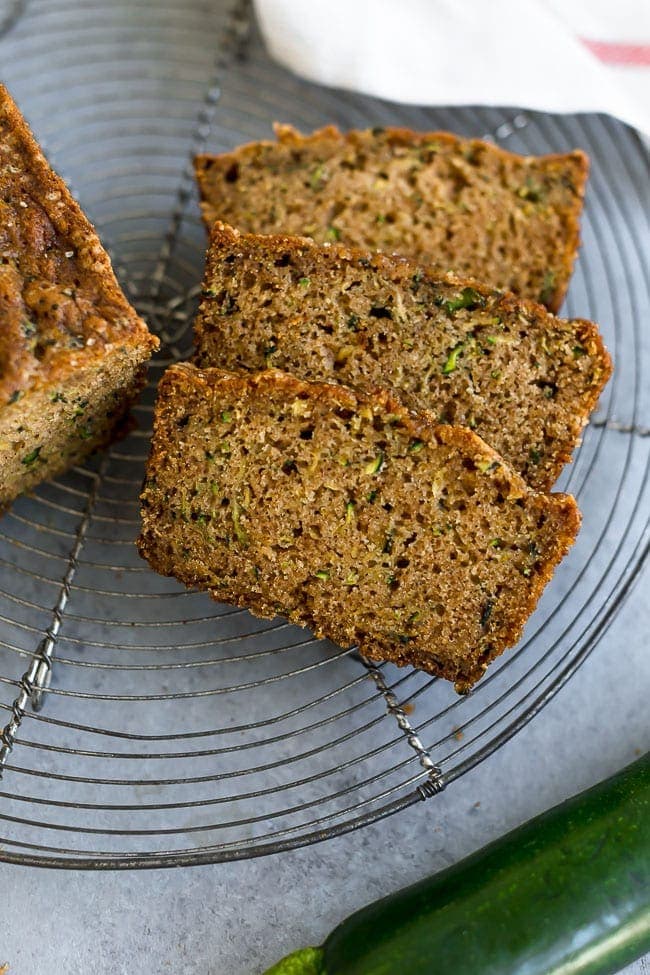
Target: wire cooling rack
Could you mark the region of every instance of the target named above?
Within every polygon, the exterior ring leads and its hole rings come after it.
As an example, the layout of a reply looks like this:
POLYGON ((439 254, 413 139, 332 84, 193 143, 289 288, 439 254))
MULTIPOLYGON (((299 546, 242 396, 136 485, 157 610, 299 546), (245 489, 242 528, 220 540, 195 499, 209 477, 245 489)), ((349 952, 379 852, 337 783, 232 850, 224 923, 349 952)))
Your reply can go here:
POLYGON ((130 297, 165 341, 137 414, 139 429, 102 455, 16 503, 0 524, 0 860, 61 867, 120 868, 192 864, 247 857, 306 844, 355 828, 427 798, 476 765, 535 715, 584 661, 623 604, 647 551, 649 502, 648 281, 647 153, 634 132, 608 118, 593 116, 558 117, 504 110, 408 108, 308 85, 268 62, 244 3, 65 0, 0 1, 0 62, 7 82, 55 164, 98 226, 130 297), (580 539, 550 585, 519 646, 502 657, 469 697, 459 699, 447 684, 413 670, 373 665, 279 620, 267 623, 152 574, 135 552, 139 487, 147 451, 154 385, 168 362, 187 356, 205 244, 191 177, 190 157, 205 146, 217 150, 269 134, 274 118, 308 129, 330 121, 346 127, 394 123, 485 136, 514 151, 536 153, 582 146, 593 158, 580 255, 565 311, 600 321, 617 368, 576 458, 558 486, 576 494, 585 517, 580 539))

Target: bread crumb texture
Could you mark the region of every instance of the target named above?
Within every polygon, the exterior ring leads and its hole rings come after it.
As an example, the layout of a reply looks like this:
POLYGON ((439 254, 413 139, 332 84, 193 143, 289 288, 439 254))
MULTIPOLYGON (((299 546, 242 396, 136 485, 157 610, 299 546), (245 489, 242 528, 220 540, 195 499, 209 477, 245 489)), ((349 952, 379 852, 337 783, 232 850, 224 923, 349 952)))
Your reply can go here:
POLYGON ((436 422, 465 426, 476 431, 538 490, 549 490, 570 456, 611 372, 611 362, 596 325, 588 321, 559 319, 538 304, 496 291, 471 280, 439 275, 409 261, 336 245, 325 247, 303 238, 241 234, 217 221, 212 231, 201 304, 195 327, 197 365, 252 371, 274 366, 304 379, 336 381, 368 390, 389 386, 409 408, 431 411, 436 422))
POLYGON ((446 132, 418 133, 403 129, 381 128, 344 134, 330 126, 305 136, 286 125, 276 126, 276 140, 252 143, 221 155, 201 154, 195 162, 205 221, 210 227, 216 218, 247 232, 307 235, 319 243, 336 242, 387 253, 396 252, 444 272, 451 270, 462 276, 471 275, 493 287, 540 301, 554 312, 562 305, 579 245, 579 223, 588 170, 588 158, 580 150, 558 155, 522 157, 476 139, 463 139, 446 132))
POLYGON ((338 385, 305 382, 275 369, 248 376, 181 364, 169 368, 161 381, 155 413, 154 434, 142 497, 143 526, 138 549, 155 570, 210 592, 216 600, 245 606, 261 617, 284 616, 343 646, 355 645, 371 658, 413 665, 453 681, 461 692, 472 686, 492 659, 517 640, 555 566, 571 545, 579 526, 579 512, 571 496, 535 494, 477 435, 466 429, 434 424, 428 415, 412 413, 386 391, 366 395, 338 385))

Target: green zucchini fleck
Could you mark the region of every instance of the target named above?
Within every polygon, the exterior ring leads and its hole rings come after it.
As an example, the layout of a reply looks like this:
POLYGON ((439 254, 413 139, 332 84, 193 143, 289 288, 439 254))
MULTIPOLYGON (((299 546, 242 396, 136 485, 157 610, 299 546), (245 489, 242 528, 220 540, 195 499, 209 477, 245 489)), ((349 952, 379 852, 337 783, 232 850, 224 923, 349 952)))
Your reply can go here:
POLYGON ((39 445, 26 455, 22 458, 21 463, 27 467, 31 467, 37 460, 42 461, 45 459, 40 456, 42 448, 42 445, 39 445))
POLYGON ((529 201, 533 203, 543 202, 546 196, 546 190, 543 185, 534 181, 531 176, 527 176, 524 185, 517 190, 517 195, 521 198, 529 201))
POLYGON ((573 354, 574 358, 579 358, 587 354, 587 350, 583 346, 578 344, 573 347, 573 354))
POLYGON ((232 420, 232 413, 229 411, 222 411, 221 416, 221 421, 225 423, 230 423, 232 420))
POLYGON ((310 283, 310 278, 305 276, 303 277, 299 278, 298 283, 300 287, 305 288, 309 287, 310 283))
POLYGON ((314 574, 315 577, 323 581, 328 581, 330 577, 329 571, 325 570, 317 570, 314 574))
POLYGON ((324 164, 321 163, 316 165, 312 171, 309 179, 310 187, 314 190, 319 190, 327 179, 327 172, 324 164))
POLYGON ((231 506, 231 515, 236 538, 242 546, 247 546, 249 541, 247 533, 241 524, 241 508, 236 499, 233 499, 231 506))
POLYGON ((354 331, 358 331, 358 326, 360 319, 358 315, 351 313, 347 320, 347 325, 350 330, 354 331))
POLYGON ((531 462, 535 464, 539 464, 541 459, 541 453, 539 449, 532 447, 529 450, 529 458, 531 462))
POLYGON ((340 231, 337 227, 333 226, 328 227, 325 237, 327 241, 335 242, 340 240, 340 231))
POLYGON ((384 453, 380 451, 374 459, 365 466, 365 473, 369 475, 374 475, 379 473, 383 467, 385 462, 385 458, 384 453))
POLYGON ((442 306, 446 313, 451 316, 455 311, 463 309, 472 310, 485 307, 486 303, 486 298, 473 288, 466 286, 456 298, 442 301, 442 306))
POLYGON ((408 449, 410 453, 418 453, 424 448, 425 444, 422 440, 415 439, 410 442, 408 449))
POLYGON ((457 368, 458 358, 465 346, 465 342, 459 342, 450 352, 442 368, 443 375, 448 375, 457 368))
POLYGON ((544 276, 542 286, 539 295, 539 301, 543 304, 547 304, 553 296, 555 290, 556 280, 555 272, 551 270, 546 270, 544 276))
POLYGON ((354 502, 350 500, 346 503, 345 507, 346 513, 345 519, 347 523, 351 523, 354 518, 355 506, 354 502))

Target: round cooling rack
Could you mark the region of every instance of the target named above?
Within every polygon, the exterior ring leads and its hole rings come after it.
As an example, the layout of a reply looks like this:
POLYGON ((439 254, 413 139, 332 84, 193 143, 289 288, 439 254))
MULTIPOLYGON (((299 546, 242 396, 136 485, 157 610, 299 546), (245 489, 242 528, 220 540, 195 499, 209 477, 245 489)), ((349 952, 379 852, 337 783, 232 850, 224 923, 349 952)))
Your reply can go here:
POLYGON ((482 108, 434 109, 403 107, 306 84, 269 62, 244 3, 193 2, 31 0, 0 3, 0 60, 7 83, 59 172, 64 176, 108 244, 125 290, 165 343, 137 412, 138 428, 108 451, 17 502, 0 522, 0 860, 57 867, 122 868, 194 864, 254 856, 314 842, 350 830, 428 798, 481 761, 534 716, 585 660, 620 609, 637 576, 648 545, 649 391, 647 153, 634 132, 607 117, 548 115, 482 108), (579 258, 565 311, 599 321, 615 362, 616 372, 559 488, 576 494, 585 519, 579 539, 548 588, 519 646, 502 656, 468 698, 458 698, 448 684, 411 669, 377 666, 279 620, 267 623, 153 574, 135 553, 139 491, 148 444, 155 385, 166 365, 187 355, 205 247, 189 162, 204 147, 218 151, 268 134, 275 118, 307 130, 332 121, 343 127, 394 124, 483 136, 519 153, 544 153, 582 146, 593 160, 579 258))

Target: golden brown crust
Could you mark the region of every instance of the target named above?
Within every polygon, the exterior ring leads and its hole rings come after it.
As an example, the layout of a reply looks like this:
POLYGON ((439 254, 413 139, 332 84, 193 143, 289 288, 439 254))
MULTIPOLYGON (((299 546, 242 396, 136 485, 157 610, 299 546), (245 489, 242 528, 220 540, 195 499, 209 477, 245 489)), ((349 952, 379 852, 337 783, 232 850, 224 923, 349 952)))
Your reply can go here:
POLYGON ((143 361, 160 345, 127 301, 114 276, 110 261, 92 226, 58 175, 52 170, 7 90, 0 84, 0 271, 0 312, 4 322, 0 334, 0 402, 7 402, 16 392, 59 381, 79 367, 101 357, 115 343, 141 348, 143 361))
MULTIPOLYGON (((216 218, 253 233, 308 233, 320 242, 327 240, 333 213, 343 211, 346 226, 336 226, 338 240, 382 251, 395 251, 445 270, 452 266, 466 276, 469 271, 487 283, 532 298, 541 298, 549 309, 557 312, 565 295, 580 242, 579 223, 589 166, 588 158, 581 150, 538 157, 523 157, 477 139, 464 139, 447 132, 420 133, 400 128, 384 128, 343 133, 331 125, 304 136, 287 125, 275 125, 276 141, 249 143, 219 156, 201 153, 195 161, 203 215, 209 228, 216 218), (404 182, 403 166, 393 174, 381 171, 386 155, 416 152, 434 145, 434 153, 446 160, 444 171, 426 181, 425 199, 419 199, 416 168, 407 173, 410 191, 404 182), (331 160, 343 156, 348 171, 337 181, 330 200, 326 186, 314 185, 314 169, 302 183, 297 158, 331 160), (375 225, 374 205, 381 209, 383 195, 388 192, 400 216, 394 227, 375 225), (249 178, 256 167, 263 173, 264 184, 252 181, 242 193, 237 181, 249 178), (375 192, 370 175, 378 173, 386 188, 375 192), (486 182, 474 179, 473 166, 484 167, 486 182), (365 167, 362 180, 353 183, 355 168, 365 167), (469 206, 462 193, 464 186, 470 187, 469 206)), ((431 165, 431 158, 416 166, 421 173, 431 165)))
POLYGON ((517 640, 555 566, 569 548, 579 527, 579 513, 572 497, 536 494, 472 431, 434 424, 427 415, 409 412, 386 390, 365 396, 335 384, 306 383, 276 370, 244 376, 182 364, 167 369, 158 390, 152 446, 143 493, 143 529, 138 543, 141 555, 158 571, 209 591, 215 599, 245 606, 261 617, 281 614, 345 646, 355 642, 368 657, 417 666, 454 681, 464 691, 480 677, 490 660, 517 640))
POLYGON ((366 389, 383 385, 392 387, 408 408, 427 409, 457 425, 470 425, 538 490, 548 490, 568 461, 585 424, 612 372, 611 360, 594 322, 557 319, 539 304, 492 290, 474 280, 436 274, 401 257, 366 252, 338 244, 318 245, 305 237, 243 234, 217 221, 211 231, 201 304, 195 327, 197 365, 256 371, 271 365, 308 380, 330 380, 366 389), (470 288, 477 307, 449 312, 444 307, 470 288), (463 349, 453 370, 444 375, 445 360, 460 345, 463 349))
POLYGON ((127 301, 118 284, 109 259, 94 230, 58 175, 53 172, 6 89, 0 85, 0 506, 4 507, 22 492, 79 461, 112 438, 145 380, 144 365, 159 344, 127 301))

